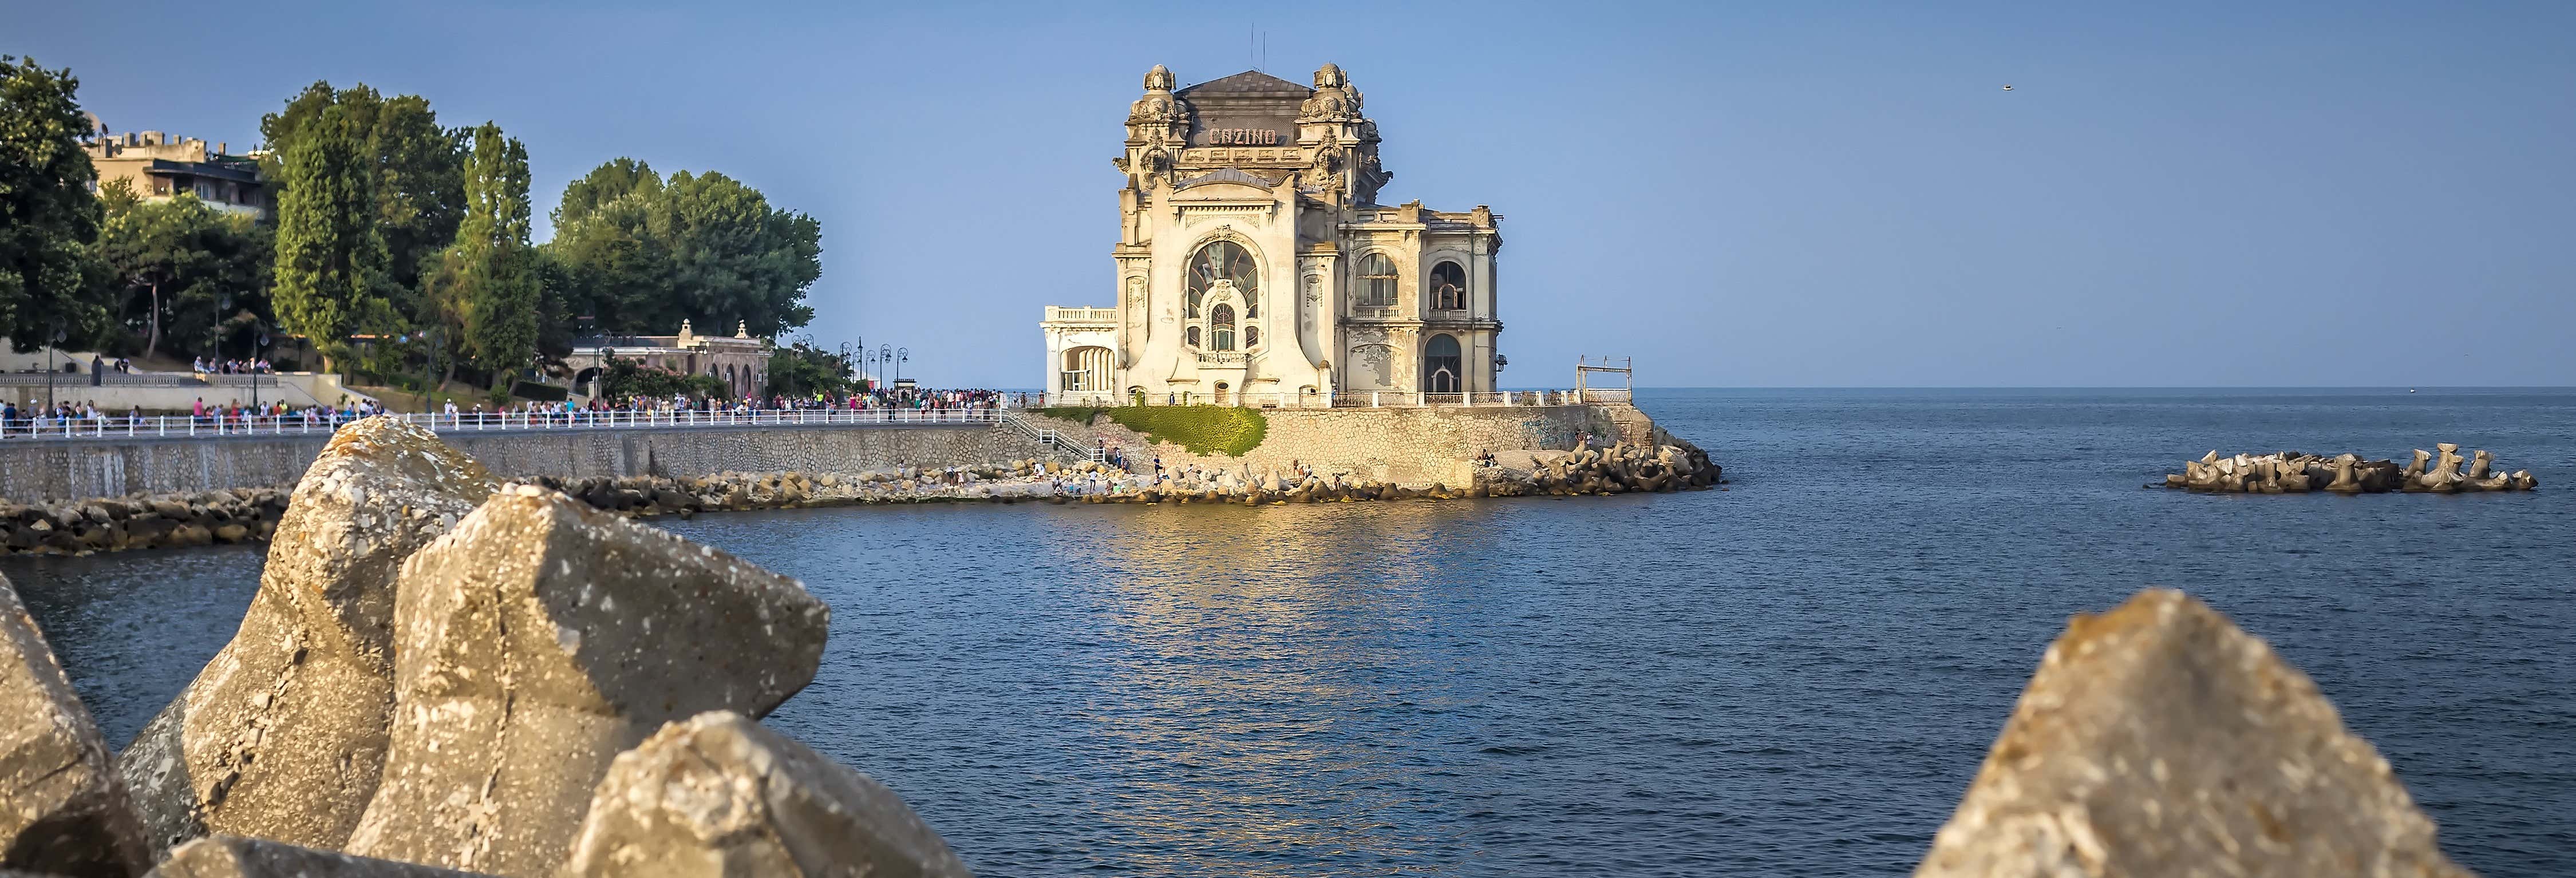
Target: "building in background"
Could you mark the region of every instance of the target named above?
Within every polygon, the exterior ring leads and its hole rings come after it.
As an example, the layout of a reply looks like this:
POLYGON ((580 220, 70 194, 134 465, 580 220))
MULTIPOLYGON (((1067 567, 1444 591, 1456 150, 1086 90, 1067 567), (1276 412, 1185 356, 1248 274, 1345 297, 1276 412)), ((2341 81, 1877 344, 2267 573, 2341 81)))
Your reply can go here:
POLYGON ((723 381, 734 398, 762 394, 774 341, 750 336, 745 323, 739 323, 733 337, 707 336, 695 334, 691 321, 683 319, 677 336, 592 336, 574 339, 572 352, 563 359, 570 392, 587 396, 599 394, 597 383, 610 356, 684 374, 704 374, 723 381))
POLYGON ((207 144, 203 139, 174 137, 155 130, 98 137, 85 146, 102 187, 116 180, 128 181, 136 194, 147 200, 166 200, 187 192, 219 210, 269 219, 273 206, 254 156, 228 154, 228 143, 207 144))
POLYGON ((1047 389, 1058 397, 1261 404, 1316 404, 1332 393, 1382 392, 1492 393, 1499 365, 1495 257, 1501 243, 1497 216, 1483 205, 1461 213, 1378 203, 1379 188, 1393 175, 1380 167, 1378 126, 1362 114, 1362 96, 1335 64, 1325 64, 1308 88, 1254 70, 1176 90, 1169 70, 1154 66, 1126 121, 1127 141, 1115 166, 1125 174, 1113 307, 1049 307, 1041 326, 1048 343, 1047 389))

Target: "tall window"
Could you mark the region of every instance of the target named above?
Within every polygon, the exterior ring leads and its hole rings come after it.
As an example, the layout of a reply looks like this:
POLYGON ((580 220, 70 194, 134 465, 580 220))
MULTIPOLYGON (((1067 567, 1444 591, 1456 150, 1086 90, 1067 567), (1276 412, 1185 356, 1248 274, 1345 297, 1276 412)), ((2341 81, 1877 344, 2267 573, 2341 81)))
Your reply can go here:
POLYGON ((1466 281, 1465 273, 1457 262, 1443 261, 1436 265, 1432 273, 1432 280, 1435 308, 1439 310, 1462 310, 1467 308, 1466 281))
POLYGON ((1361 290, 1360 305, 1372 307, 1395 305, 1397 297, 1397 274, 1395 266, 1384 254, 1370 253, 1361 260, 1360 267, 1361 290))
POLYGON ((1234 311, 1229 304, 1219 304, 1211 308, 1209 322, 1213 340, 1212 349, 1219 351, 1230 351, 1235 349, 1234 311))
POLYGON ((1462 372, 1463 360, 1459 343, 1452 335, 1440 334, 1432 337, 1426 345, 1423 363, 1423 391, 1435 393, 1460 393, 1463 383, 1462 372))
POLYGON ((1192 257, 1186 269, 1186 295, 1187 317, 1194 319, 1199 316, 1203 295, 1220 280, 1229 281, 1248 304, 1257 301, 1258 269, 1248 250, 1231 241, 1217 241, 1200 248, 1192 257))

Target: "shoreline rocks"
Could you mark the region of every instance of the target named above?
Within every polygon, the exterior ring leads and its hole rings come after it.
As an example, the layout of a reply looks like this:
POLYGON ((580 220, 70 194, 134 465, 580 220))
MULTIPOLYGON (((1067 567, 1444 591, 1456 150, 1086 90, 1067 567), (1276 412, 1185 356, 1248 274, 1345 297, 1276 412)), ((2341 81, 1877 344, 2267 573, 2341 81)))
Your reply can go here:
POLYGON ((2106 613, 2077 615, 2050 645, 1961 802, 1914 873, 1919 878, 1986 878, 1990 876, 2233 875, 2468 876, 2436 846, 2435 828, 2371 744, 2345 730, 2338 713, 2310 679, 2209 606, 2170 589, 2148 589, 2106 613))
POLYGON ((603 819, 600 874, 636 874, 617 850, 652 847, 654 875, 966 875, 964 865, 895 793, 756 722, 813 681, 829 632, 830 609, 793 579, 535 485, 500 486, 471 458, 410 425, 379 418, 342 430, 306 473, 237 636, 117 760, 12 590, 0 579, 0 874, 196 878, 404 878, 446 875, 558 878, 603 788, 618 820, 603 819), (619 755, 656 740, 657 748, 628 760, 619 755), (632 769, 603 787, 614 764, 632 769))
POLYGON ((519 484, 507 487, 404 564, 398 594, 391 738, 382 779, 346 847, 354 854, 533 878, 561 867, 594 790, 613 759, 665 725, 715 709, 763 717, 813 680, 828 633, 829 609, 795 581, 664 531, 588 507, 558 492, 519 484))
POLYGON ((374 792, 387 744, 385 730, 393 704, 395 580, 398 565, 489 497, 495 484, 480 465, 421 428, 390 418, 370 418, 335 433, 294 490, 261 574, 261 583, 234 637, 121 754, 118 768, 135 795, 156 854, 208 832, 263 838, 333 850, 345 843, 374 792))
POLYGON ((2165 475, 2162 487, 2206 493, 2302 493, 2320 491, 2349 494, 2390 492, 2433 493, 2529 491, 2536 489, 2538 480, 2526 470, 2506 474, 2493 470, 2492 454, 2480 449, 2467 459, 2459 455, 2457 444, 2441 443, 2439 458, 2421 449, 2414 450, 2412 462, 2402 467, 2390 460, 2365 460, 2349 452, 2329 458, 2292 451, 2255 455, 2242 454, 2221 458, 2214 449, 2200 459, 2185 463, 2185 472, 2165 475))
POLYGON ((35 623, 5 577, 0 577, 0 873, 12 869, 76 875, 132 876, 150 867, 153 855, 115 769, 115 758, 35 623))

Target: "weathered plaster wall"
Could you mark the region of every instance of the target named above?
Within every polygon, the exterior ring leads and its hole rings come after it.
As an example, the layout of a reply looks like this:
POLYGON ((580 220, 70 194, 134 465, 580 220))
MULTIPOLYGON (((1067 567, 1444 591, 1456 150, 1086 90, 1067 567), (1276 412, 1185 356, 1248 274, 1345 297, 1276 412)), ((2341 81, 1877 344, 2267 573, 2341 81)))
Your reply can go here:
MULTIPOLYGON (((697 476, 730 470, 761 471, 849 472, 896 465, 936 467, 1042 455, 1041 449, 1019 432, 979 426, 918 427, 706 428, 513 432, 444 431, 440 436, 484 463, 493 472, 509 476, 553 475, 567 477, 631 475, 697 476)), ((0 498, 23 503, 132 494, 293 485, 315 458, 327 437, 319 433, 304 436, 93 441, 0 441, 0 498)))

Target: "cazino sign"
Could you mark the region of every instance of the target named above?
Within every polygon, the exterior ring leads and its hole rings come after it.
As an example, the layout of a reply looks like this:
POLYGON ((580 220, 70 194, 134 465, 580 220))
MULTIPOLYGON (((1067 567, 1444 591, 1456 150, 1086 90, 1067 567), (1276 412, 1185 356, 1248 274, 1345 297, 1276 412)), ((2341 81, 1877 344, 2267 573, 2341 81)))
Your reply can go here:
POLYGON ((1281 143, 1281 131, 1265 128, 1212 128, 1205 131, 1207 146, 1275 146, 1281 143))

